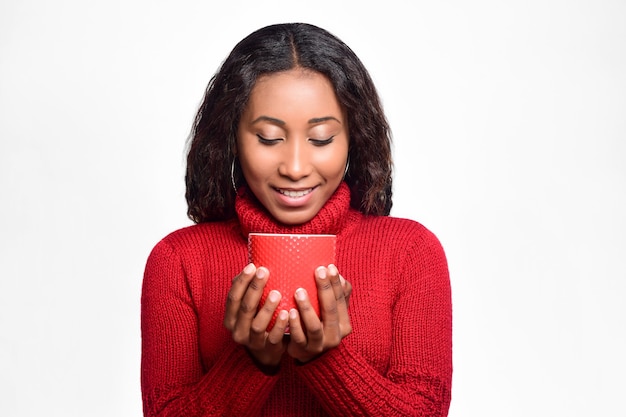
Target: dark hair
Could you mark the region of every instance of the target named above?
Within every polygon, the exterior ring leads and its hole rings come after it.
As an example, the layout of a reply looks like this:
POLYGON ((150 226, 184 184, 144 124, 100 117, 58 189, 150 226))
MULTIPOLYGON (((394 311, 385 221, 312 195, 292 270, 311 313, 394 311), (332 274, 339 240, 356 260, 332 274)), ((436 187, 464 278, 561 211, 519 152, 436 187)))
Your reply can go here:
MULTIPOLYGON (((365 214, 388 215, 391 208, 392 170, 390 130, 374 85, 365 67, 351 49, 339 39, 325 30, 309 24, 295 23, 268 26, 254 32, 238 43, 208 84, 203 101, 196 116, 190 136, 190 143, 187 158, 186 184, 187 214, 196 223, 227 219, 234 216, 235 191, 231 179, 231 166, 236 159, 233 153, 239 120, 257 79, 261 75, 285 71, 296 68, 305 68, 322 74, 328 78, 334 87, 337 98, 347 116, 349 129, 349 167, 345 179, 351 190, 351 206, 365 214)), ((235 163, 235 178, 242 178, 239 166, 235 163)))

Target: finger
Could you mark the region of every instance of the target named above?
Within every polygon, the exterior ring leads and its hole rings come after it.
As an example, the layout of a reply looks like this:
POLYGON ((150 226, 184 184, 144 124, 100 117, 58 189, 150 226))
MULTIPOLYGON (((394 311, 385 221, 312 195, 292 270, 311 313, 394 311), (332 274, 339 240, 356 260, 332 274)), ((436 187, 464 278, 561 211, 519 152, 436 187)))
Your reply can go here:
POLYGON ((335 346, 339 344, 342 338, 341 331, 341 323, 347 313, 345 306, 345 299, 339 273, 336 267, 332 264, 326 269, 318 269, 318 295, 321 299, 320 303, 322 311, 324 338, 324 343, 328 346, 335 346))
POLYGON ((249 347, 252 349, 262 349, 265 344, 267 333, 267 328, 271 320, 275 310, 279 303, 281 298, 280 292, 273 290, 269 292, 269 293, 265 302, 254 318, 251 324, 249 334, 249 347))
POLYGON ((332 264, 327 267, 328 277, 329 281, 332 287, 335 299, 338 300, 345 298, 344 287, 342 280, 345 282, 339 273, 335 265, 332 264))
POLYGON ((256 268, 254 264, 250 263, 244 268, 242 272, 233 278, 231 287, 227 296, 224 323, 226 328, 232 331, 235 325, 237 318, 237 314, 239 310, 240 304, 250 282, 254 276, 256 271, 256 268))
POLYGON ((300 318, 299 313, 297 309, 292 309, 289 311, 288 324, 289 322, 290 335, 291 343, 292 343, 302 348, 306 347, 307 342, 306 337, 300 318))
POLYGON ((352 287, 350 283, 341 277, 335 265, 331 264, 328 268, 328 272, 330 281, 332 285, 335 298, 337 306, 338 314, 340 317, 347 313, 347 304, 346 291, 348 291, 348 298, 352 291, 352 287))
POLYGON ((350 282, 344 279, 344 277, 340 275, 340 278, 344 294, 345 301, 347 306, 349 306, 349 299, 352 292, 352 288, 353 288, 350 282))
POLYGON ((270 344, 274 345, 278 345, 282 342, 284 337, 285 331, 289 323, 289 313, 285 310, 281 310, 278 314, 275 323, 273 327, 269 333, 267 340, 270 344))
MULTIPOLYGON (((337 310, 339 321, 340 334, 340 338, 344 337, 351 333, 352 329, 349 317, 348 308, 348 300, 350 295, 352 291, 352 286, 349 282, 344 279, 345 286, 344 284, 345 289, 339 292, 339 296, 336 301, 337 301, 337 310)), ((329 267, 329 273, 332 277, 336 274, 340 277, 339 280, 341 283, 341 278, 337 269, 335 265, 331 264, 329 267)))
POLYGON ((250 282, 240 303, 237 313, 237 318, 233 332, 233 337, 238 343, 246 344, 249 338, 252 321, 256 314, 259 301, 262 295, 265 284, 269 275, 269 271, 265 267, 260 267, 256 269, 255 277, 250 282))
POLYGON ((332 275, 330 268, 320 267, 315 271, 318 296, 320 307, 321 318, 324 323, 324 328, 333 327, 337 327, 339 322, 337 307, 337 297, 343 296, 343 292, 340 284, 338 271, 335 268, 332 275))
MULTIPOLYGON (((304 288, 298 288, 295 293, 295 297, 299 312, 300 318, 306 332, 306 342, 307 350, 312 349, 316 351, 320 348, 323 342, 324 332, 322 324, 311 304, 308 294, 304 288)), ((328 291, 332 291, 329 287, 328 291)))

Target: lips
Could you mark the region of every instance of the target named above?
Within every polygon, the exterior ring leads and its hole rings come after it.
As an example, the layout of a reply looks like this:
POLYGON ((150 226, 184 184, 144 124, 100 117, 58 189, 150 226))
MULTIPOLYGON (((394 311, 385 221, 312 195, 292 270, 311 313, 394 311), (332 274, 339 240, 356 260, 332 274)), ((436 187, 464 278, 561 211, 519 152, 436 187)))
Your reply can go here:
POLYGON ((300 198, 305 196, 313 191, 313 188, 307 188, 309 189, 299 190, 277 189, 276 190, 281 194, 291 198, 300 198))

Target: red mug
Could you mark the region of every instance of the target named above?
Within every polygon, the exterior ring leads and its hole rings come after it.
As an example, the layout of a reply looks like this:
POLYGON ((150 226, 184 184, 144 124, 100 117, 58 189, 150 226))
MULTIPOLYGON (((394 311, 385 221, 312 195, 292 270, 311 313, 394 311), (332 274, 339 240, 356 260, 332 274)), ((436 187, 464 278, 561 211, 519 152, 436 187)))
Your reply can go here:
MULTIPOLYGON (((299 288, 304 288, 307 292, 316 313, 320 317, 320 311, 315 278, 315 270, 320 266, 327 266, 335 263, 336 235, 250 233, 248 237, 249 261, 255 264, 257 268, 263 266, 269 270, 269 277, 259 303, 259 308, 263 305, 270 291, 275 290, 279 291, 282 297, 268 326, 268 331, 273 327, 278 313, 282 310, 288 311, 293 308, 297 308, 294 297, 295 291, 299 288)), ((288 328, 284 333, 289 333, 288 328)))

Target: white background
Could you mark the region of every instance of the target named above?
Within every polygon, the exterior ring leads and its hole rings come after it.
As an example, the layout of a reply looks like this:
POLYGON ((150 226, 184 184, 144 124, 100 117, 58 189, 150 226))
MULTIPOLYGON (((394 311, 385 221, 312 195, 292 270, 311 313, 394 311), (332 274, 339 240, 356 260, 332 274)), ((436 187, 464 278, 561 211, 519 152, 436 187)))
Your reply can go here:
POLYGON ((0 414, 5 417, 40 416, 141 416, 139 373, 140 354, 139 303, 143 267, 151 247, 168 232, 188 224, 184 199, 184 146, 194 114, 210 76, 238 40, 263 25, 287 21, 307 21, 329 29, 349 44, 365 62, 379 88, 393 129, 396 170, 394 215, 420 220, 440 237, 449 257, 454 299, 454 383, 451 417, 625 416, 626 324, 626 3, 622 1, 408 1, 224 2, 156 1, 2 0, 0 8, 0 414))

